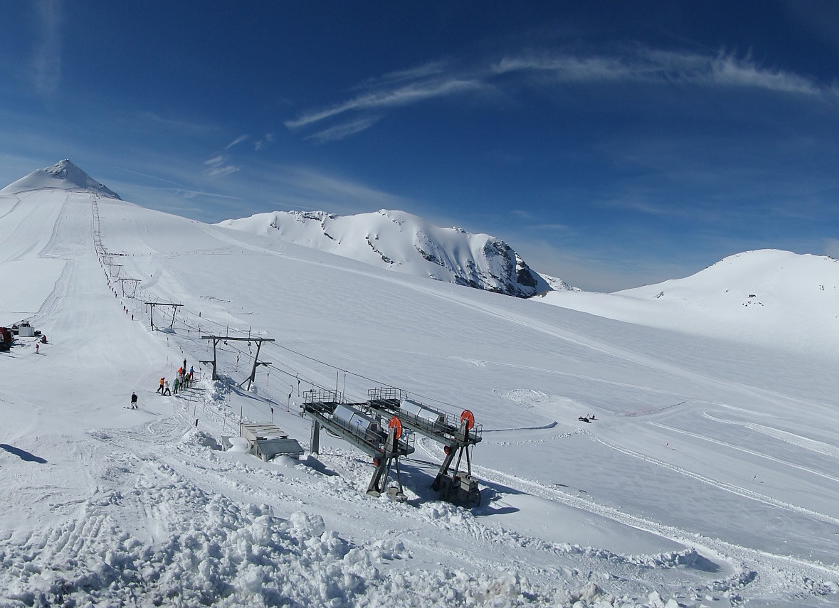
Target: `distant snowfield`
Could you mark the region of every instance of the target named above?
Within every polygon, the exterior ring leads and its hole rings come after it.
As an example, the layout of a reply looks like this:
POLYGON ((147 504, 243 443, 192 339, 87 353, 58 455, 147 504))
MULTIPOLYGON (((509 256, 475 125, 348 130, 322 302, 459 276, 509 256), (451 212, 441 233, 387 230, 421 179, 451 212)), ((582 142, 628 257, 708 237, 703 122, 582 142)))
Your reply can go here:
POLYGON ((839 261, 831 258, 773 250, 762 250, 731 256, 693 276, 611 294, 567 291, 550 292, 542 298, 544 302, 626 322, 735 341, 794 350, 815 355, 833 355, 839 342, 839 261))
POLYGON ((774 252, 751 254, 708 270, 709 285, 690 279, 663 284, 659 299, 645 288, 619 294, 552 294, 544 301, 522 300, 387 271, 267 237, 202 224, 85 192, 36 190, 0 195, 0 324, 27 319, 50 339, 36 354, 34 339, 20 338, 10 353, 0 353, 0 478, 6 502, 0 512, 0 605, 437 606, 713 607, 724 606, 824 606, 839 602, 839 361, 835 350, 836 265, 830 261, 774 252), (234 434, 240 415, 251 422, 272 420, 308 447, 310 423, 298 415, 299 392, 317 386, 341 390, 349 401, 363 401, 380 384, 402 387, 414 398, 453 412, 469 407, 485 431, 472 456, 484 501, 472 511, 438 501, 429 486, 443 455, 439 445, 417 437, 415 453, 400 464, 406 504, 364 494, 373 468, 364 454, 324 432, 320 454, 263 463, 251 455, 218 450, 222 435, 234 434), (255 345, 219 343, 219 382, 211 382, 205 361, 213 356, 206 335, 273 337, 261 350, 254 392, 237 388, 250 372, 255 345), (161 375, 171 378, 185 358, 200 377, 195 386, 171 398, 154 393, 161 375), (744 281, 780 260, 786 269, 767 283, 744 281), (182 303, 172 322, 171 309, 156 307, 152 331, 146 302, 182 303), (139 394, 139 411, 126 410, 132 390, 139 394), (97 256, 96 239, 110 255, 97 256))

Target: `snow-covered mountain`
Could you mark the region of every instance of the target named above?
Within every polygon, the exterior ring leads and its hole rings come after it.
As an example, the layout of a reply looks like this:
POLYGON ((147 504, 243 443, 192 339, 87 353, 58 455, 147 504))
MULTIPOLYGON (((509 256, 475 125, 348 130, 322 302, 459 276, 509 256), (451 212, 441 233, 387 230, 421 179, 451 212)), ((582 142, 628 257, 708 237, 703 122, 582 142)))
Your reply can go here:
MULTIPOLYGON (((0 326, 26 319, 49 340, 18 336, 10 352, 0 352, 0 606, 237 606, 537 608, 818 608, 839 604, 839 357, 835 341, 803 353, 777 303, 833 295, 833 261, 778 252, 745 253, 688 279, 617 295, 566 293, 567 298, 634 319, 631 323, 543 304, 552 298, 511 298, 385 270, 275 238, 193 221, 86 191, 51 187, 0 195, 0 326), (375 465, 358 445, 321 432, 319 454, 309 451, 313 425, 299 405, 313 394, 364 404, 373 389, 395 389, 456 418, 468 407, 482 436, 457 470, 470 466, 481 487, 482 503, 471 509, 445 502, 430 487, 450 446, 404 431, 413 448, 389 477, 404 484, 405 502, 366 494, 375 465), (270 461, 223 446, 241 422, 272 423, 307 449, 299 461, 283 456, 270 461), (714 328, 725 321, 729 305, 752 316, 753 331, 772 336, 771 348, 756 348, 752 332, 720 337, 714 328), (183 362, 195 367, 196 383, 172 396, 156 393, 161 376, 171 380, 183 362), (669 303, 692 333, 656 327, 669 303), (127 409, 134 391, 140 408, 127 409), (253 389, 242 388, 254 372, 253 389)), ((836 322, 807 308, 813 329, 829 337, 836 322)))
POLYGON ((83 191, 92 192, 108 198, 120 199, 119 195, 92 178, 68 159, 64 159, 52 166, 37 170, 5 187, 0 190, 0 194, 15 194, 32 190, 47 189, 56 189, 72 191, 83 191))
POLYGON ((504 294, 526 298, 552 290, 551 285, 528 265, 507 243, 486 234, 472 234, 458 228, 441 228, 430 224, 419 217, 402 211, 382 210, 376 212, 339 217, 322 211, 306 212, 293 211, 256 214, 248 218, 227 220, 217 225, 259 234, 275 236, 280 239, 335 254, 386 269, 504 294))
POLYGON ((823 352, 835 347, 839 338, 839 261, 829 257, 775 250, 759 250, 732 255, 691 276, 610 294, 569 292, 549 292, 541 301, 618 320, 676 331, 772 346, 779 343, 805 351, 823 352))

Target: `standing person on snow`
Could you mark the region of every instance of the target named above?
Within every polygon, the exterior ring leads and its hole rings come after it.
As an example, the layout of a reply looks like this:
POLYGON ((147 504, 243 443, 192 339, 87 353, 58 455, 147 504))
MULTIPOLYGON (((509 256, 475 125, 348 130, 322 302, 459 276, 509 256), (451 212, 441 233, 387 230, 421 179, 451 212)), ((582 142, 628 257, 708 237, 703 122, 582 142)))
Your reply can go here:
POLYGON ((176 377, 173 382, 173 395, 176 395, 178 391, 179 385, 179 381, 177 377, 176 377))
POLYGON ((137 396, 135 392, 132 392, 131 399, 131 409, 137 409, 137 400, 138 400, 137 396))
POLYGON ((168 378, 165 382, 164 386, 165 386, 163 394, 164 396, 168 395, 171 396, 171 393, 168 378))
POLYGON ((164 382, 166 380, 162 377, 159 382, 159 386, 156 392, 158 392, 162 395, 163 395, 164 389, 164 382))

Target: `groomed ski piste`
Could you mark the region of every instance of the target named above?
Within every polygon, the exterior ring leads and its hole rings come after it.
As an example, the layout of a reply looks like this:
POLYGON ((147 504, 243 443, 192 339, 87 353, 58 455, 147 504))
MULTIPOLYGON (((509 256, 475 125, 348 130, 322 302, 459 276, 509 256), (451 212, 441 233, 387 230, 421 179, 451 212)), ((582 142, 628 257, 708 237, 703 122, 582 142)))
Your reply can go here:
MULTIPOLYGON (((590 304, 525 300, 398 274, 270 238, 168 215, 82 189, 45 188, 49 181, 0 195, 0 325, 26 320, 49 338, 35 353, 36 338, 19 337, 9 353, 0 353, 0 488, 0 606, 519 606, 630 607, 829 606, 839 602, 839 378, 836 264, 805 264, 817 297, 832 297, 833 314, 802 313, 813 339, 784 329, 769 341, 778 316, 749 321, 737 336, 705 331, 685 305, 682 328, 661 326, 679 312, 661 313, 655 293, 618 296, 635 302, 631 320, 614 320, 614 297, 589 293, 590 304), (263 461, 248 453, 220 450, 222 436, 238 434, 238 421, 272 422, 308 448, 310 421, 299 416, 302 391, 319 387, 340 391, 348 401, 361 401, 376 386, 399 387, 419 401, 455 414, 468 407, 483 426, 483 440, 472 452, 473 470, 481 482, 482 503, 472 510, 440 501, 429 488, 442 458, 442 446, 417 436, 415 453, 400 462, 406 502, 365 494, 373 466, 365 454, 324 432, 319 455, 263 461), (274 338, 263 346, 252 391, 240 387, 254 364, 246 341, 218 345, 218 381, 210 380, 211 335, 274 338), (171 379, 184 360, 197 371, 194 385, 172 397, 155 393, 160 376, 171 379), (175 315, 156 307, 153 330, 146 302, 182 303, 175 315), (139 395, 139 410, 127 409, 132 391, 139 395)), ((775 282, 759 295, 743 286, 742 301, 763 299, 762 311, 812 299, 775 282)), ((724 302, 703 308, 703 314, 727 316, 724 302)))

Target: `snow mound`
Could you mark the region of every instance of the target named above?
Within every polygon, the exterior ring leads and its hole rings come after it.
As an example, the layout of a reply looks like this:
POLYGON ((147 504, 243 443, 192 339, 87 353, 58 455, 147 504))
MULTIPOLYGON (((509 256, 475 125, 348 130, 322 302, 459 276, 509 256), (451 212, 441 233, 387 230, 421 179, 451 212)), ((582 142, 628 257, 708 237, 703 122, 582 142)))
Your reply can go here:
POLYGON ((273 236, 280 239, 352 259, 381 268, 489 291, 525 298, 550 291, 553 287, 547 280, 529 268, 525 261, 505 242, 486 234, 471 234, 459 228, 441 228, 430 224, 416 216, 403 211, 381 210, 377 212, 345 216, 336 216, 322 211, 306 212, 291 211, 257 214, 247 218, 226 220, 217 225, 252 233, 273 236))
POLYGON ((206 432, 193 428, 192 428, 183 435, 182 442, 186 444, 193 444, 209 448, 213 450, 220 450, 221 446, 213 436, 206 432))
POLYGON ((231 445, 228 451, 234 452, 247 453, 249 452, 250 448, 248 440, 242 437, 230 437, 229 441, 231 445))
POLYGON ((68 159, 64 159, 52 166, 35 171, 0 190, 0 194, 15 194, 28 191, 43 189, 57 189, 73 191, 83 191, 92 192, 105 197, 121 200, 119 195, 92 178, 68 159))

